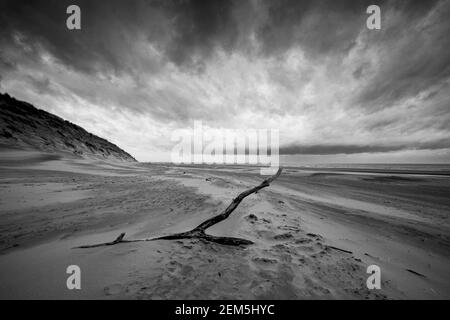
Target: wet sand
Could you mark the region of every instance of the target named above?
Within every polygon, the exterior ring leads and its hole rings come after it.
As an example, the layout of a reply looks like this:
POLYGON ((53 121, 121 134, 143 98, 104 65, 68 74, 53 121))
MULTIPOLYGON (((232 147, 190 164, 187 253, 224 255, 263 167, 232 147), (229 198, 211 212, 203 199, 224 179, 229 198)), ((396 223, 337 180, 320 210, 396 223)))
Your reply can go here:
POLYGON ((450 180, 448 176, 409 172, 377 172, 301 169, 289 168, 269 187, 245 199, 229 218, 207 230, 210 234, 245 238, 255 243, 246 247, 227 246, 196 240, 155 241, 86 249, 72 249, 76 246, 114 240, 121 232, 126 232, 128 238, 141 238, 186 231, 223 210, 237 194, 262 182, 258 168, 221 166, 176 166, 165 164, 123 164, 39 156, 22 151, 15 159, 13 152, 0 160, 0 298, 77 299, 413 299, 450 299, 450 224, 447 216, 450 211, 450 180), (66 285, 66 267, 72 264, 79 265, 82 271, 81 290, 67 290, 66 285), (382 289, 369 291, 366 286, 366 267, 376 263, 381 269, 382 289))

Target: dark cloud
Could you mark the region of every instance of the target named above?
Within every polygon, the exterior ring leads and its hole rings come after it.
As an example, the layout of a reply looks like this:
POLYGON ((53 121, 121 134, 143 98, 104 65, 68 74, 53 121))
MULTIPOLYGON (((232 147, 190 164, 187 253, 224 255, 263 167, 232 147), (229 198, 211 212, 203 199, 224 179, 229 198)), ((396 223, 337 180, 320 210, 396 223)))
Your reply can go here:
MULTIPOLYGON (((0 21, 2 46, 14 42, 14 37, 18 35, 30 46, 42 46, 67 66, 87 73, 96 72, 113 72, 113 73, 142 71, 142 60, 147 60, 147 66, 152 64, 151 58, 144 53, 136 51, 136 42, 146 40, 164 53, 166 59, 178 65, 193 64, 208 57, 214 48, 219 47, 227 51, 232 50, 237 37, 236 24, 233 20, 232 11, 235 1, 146 1, 142 0, 128 1, 113 0, 109 1, 65 0, 23 1, 5 0, 0 3, 0 21), (82 30, 69 32, 66 27, 66 9, 71 3, 81 6, 82 20, 82 30)), ((153 70, 162 61, 153 61, 153 70)))
POLYGON ((152 30, 156 34, 159 29, 154 27, 161 19, 145 6, 144 1, 79 1, 59 0, 37 1, 12 1, 6 0, 1 3, 0 13, 1 35, 2 46, 16 42, 15 37, 20 36, 26 45, 32 47, 39 47, 48 51, 63 64, 76 70, 88 73, 102 72, 111 73, 129 72, 142 65, 133 65, 134 44, 145 30, 152 30), (81 6, 82 24, 82 30, 69 31, 66 26, 66 8, 73 3, 81 6))
POLYGON ((342 154, 373 153, 387 152, 409 150, 432 150, 450 148, 450 141, 447 139, 439 139, 434 141, 418 142, 413 144, 409 143, 407 144, 403 143, 388 145, 380 145, 338 144, 328 144, 306 145, 293 145, 282 147, 281 146, 279 152, 283 155, 319 155, 342 154))
POLYGON ((16 64, 14 61, 10 61, 8 58, 4 57, 2 52, 0 49, 0 70, 2 70, 5 72, 7 72, 15 69, 16 68, 16 64))
POLYGON ((47 78, 37 78, 30 76, 28 76, 28 82, 35 88, 37 92, 41 94, 45 94, 51 92, 51 84, 49 79, 47 78))
POLYGON ((229 1, 214 1, 208 0, 194 1, 165 1, 162 7, 167 18, 174 21, 173 25, 174 33, 166 49, 169 59, 179 65, 187 63, 192 65, 197 57, 200 61, 209 57, 215 48, 220 48, 226 51, 230 51, 234 49, 238 38, 237 21, 234 21, 233 8, 236 2, 231 0, 229 1))
POLYGON ((381 4, 382 1, 335 1, 311 0, 305 1, 287 0, 273 1, 264 2, 267 9, 267 18, 258 30, 258 37, 262 42, 265 54, 274 54, 282 52, 294 46, 300 46, 313 57, 318 55, 339 54, 347 52, 354 44, 359 33, 365 26, 365 22, 367 18, 366 9, 370 4, 381 4))
POLYGON ((439 2, 433 1, 408 2, 402 1, 388 7, 391 12, 397 15, 381 34, 377 37, 370 38, 369 42, 372 46, 374 51, 380 52, 380 63, 375 71, 368 75, 369 80, 364 86, 360 93, 355 97, 356 104, 373 111, 392 106, 396 102, 406 98, 415 96, 422 91, 441 84, 450 76, 450 57, 448 53, 450 48, 450 24, 447 20, 450 14, 450 5, 448 1, 439 2))
MULTIPOLYGON (((424 16, 435 5, 435 1, 399 1, 347 0, 343 1, 305 0, 274 0, 260 1, 253 5, 246 4, 242 1, 206 0, 167 0, 151 1, 139 0, 129 1, 111 0, 107 1, 65 0, 28 1, 2 0, 0 7, 0 20, 2 45, 11 41, 18 32, 29 46, 39 45, 48 50, 64 64, 85 72, 135 72, 144 66, 155 72, 160 61, 154 61, 143 53, 136 52, 135 43, 142 37, 164 52, 164 58, 180 66, 185 65, 192 67, 200 65, 218 48, 228 52, 244 50, 244 44, 238 40, 249 36, 245 34, 254 32, 261 45, 261 54, 268 55, 279 54, 294 46, 299 46, 312 56, 344 54, 353 47, 358 35, 365 27, 367 5, 378 4, 385 8, 402 10, 402 20, 383 33, 395 39, 395 35, 403 32, 403 27, 409 27, 424 16), (65 23, 67 17, 65 10, 69 4, 78 4, 82 9, 82 31, 68 32, 65 23), (254 17, 257 24, 251 26, 240 20, 254 17)), ((402 63, 404 67, 397 71, 397 78, 413 76, 422 72, 434 75, 443 64, 429 59, 425 64, 426 58, 439 58, 448 44, 448 37, 442 38, 444 30, 431 31, 435 38, 428 41, 440 40, 440 47, 427 55, 420 38, 393 51, 394 59, 404 57, 404 53, 416 49, 421 49, 402 63), (409 73, 404 72, 408 67, 409 73)), ((402 94, 404 88, 386 90, 387 85, 380 80, 374 80, 374 88, 361 93, 361 101, 375 99, 381 90, 388 95, 402 94)), ((357 68, 355 75, 360 73, 357 68)))

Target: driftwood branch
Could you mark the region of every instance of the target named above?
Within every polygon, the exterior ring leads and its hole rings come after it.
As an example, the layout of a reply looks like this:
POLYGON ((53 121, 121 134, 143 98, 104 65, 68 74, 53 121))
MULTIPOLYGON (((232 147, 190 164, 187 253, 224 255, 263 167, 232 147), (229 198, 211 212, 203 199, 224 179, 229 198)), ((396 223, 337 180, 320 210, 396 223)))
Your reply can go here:
POLYGON ((192 230, 185 232, 169 235, 154 238, 132 239, 128 240, 124 238, 126 233, 121 233, 114 241, 90 245, 84 245, 75 248, 91 248, 95 247, 115 245, 120 243, 139 242, 161 240, 192 239, 194 238, 214 242, 225 245, 249 245, 254 242, 241 238, 227 237, 219 237, 207 234, 205 231, 212 226, 228 218, 230 215, 246 197, 268 186, 281 175, 282 168, 279 168, 276 174, 266 179, 260 184, 239 194, 236 198, 234 198, 228 207, 221 213, 203 222, 192 230))
POLYGON ((347 250, 332 246, 326 246, 329 248, 343 252, 347 253, 352 254, 352 252, 347 250))

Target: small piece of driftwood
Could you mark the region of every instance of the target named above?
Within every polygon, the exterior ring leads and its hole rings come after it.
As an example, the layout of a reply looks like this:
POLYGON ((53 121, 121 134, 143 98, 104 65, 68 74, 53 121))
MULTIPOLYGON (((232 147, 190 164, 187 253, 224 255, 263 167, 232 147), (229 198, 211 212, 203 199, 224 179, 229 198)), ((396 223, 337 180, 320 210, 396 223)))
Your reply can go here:
POLYGON ((411 273, 421 277, 426 278, 426 276, 422 274, 411 269, 406 269, 407 271, 411 273))
POLYGON ((343 252, 350 254, 352 254, 352 252, 347 250, 332 246, 328 246, 329 248, 343 252))

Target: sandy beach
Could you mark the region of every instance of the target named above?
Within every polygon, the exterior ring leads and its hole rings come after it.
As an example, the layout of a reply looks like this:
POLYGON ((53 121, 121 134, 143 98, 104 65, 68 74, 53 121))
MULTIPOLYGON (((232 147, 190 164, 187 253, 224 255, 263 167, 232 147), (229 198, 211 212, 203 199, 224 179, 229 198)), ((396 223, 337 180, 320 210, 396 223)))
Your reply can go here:
POLYGON ((264 179, 255 166, 178 166, 167 164, 129 164, 71 159, 29 151, 6 150, 0 160, 0 299, 300 299, 450 299, 450 226, 448 216, 450 209, 450 177, 444 172, 371 172, 367 170, 346 170, 285 167, 281 176, 268 187, 246 198, 228 218, 206 230, 211 235, 245 238, 255 243, 248 246, 228 246, 196 239, 150 241, 84 249, 73 249, 80 245, 111 241, 124 231, 129 239, 159 236, 189 230, 209 218, 220 213, 240 192, 257 185, 264 179), (374 264, 381 268, 381 290, 370 290, 366 287, 367 267, 374 264), (81 268, 81 290, 68 290, 66 267, 75 264, 81 268))

